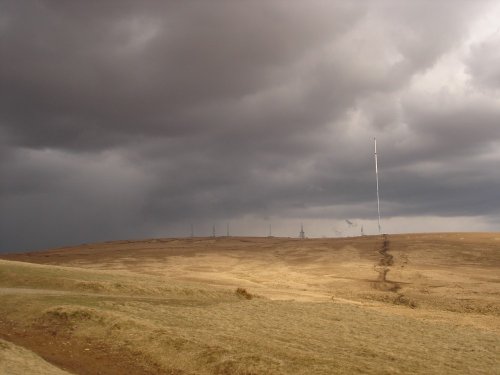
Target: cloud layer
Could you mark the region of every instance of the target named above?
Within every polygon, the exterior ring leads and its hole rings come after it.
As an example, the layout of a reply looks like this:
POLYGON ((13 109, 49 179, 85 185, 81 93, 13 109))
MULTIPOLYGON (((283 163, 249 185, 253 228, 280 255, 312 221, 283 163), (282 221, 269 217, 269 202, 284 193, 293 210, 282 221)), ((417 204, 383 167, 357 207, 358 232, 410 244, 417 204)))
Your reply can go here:
POLYGON ((309 222, 312 235, 333 236, 345 218, 350 218, 375 232, 374 182, 372 140, 375 135, 379 139, 383 214, 393 231, 426 230, 418 221, 444 223, 427 229, 468 230, 494 230, 500 219, 500 175, 494 171, 500 159, 500 31, 493 21, 500 8, 491 1, 400 2, 396 1, 355 2, 335 1, 291 2, 287 1, 213 2, 95 1, 64 3, 55 1, 0 1, 0 168, 1 176, 0 251, 22 250, 107 239, 186 234, 189 223, 195 223, 199 235, 211 233, 212 222, 222 228, 228 222, 242 234, 267 234, 268 223, 275 222, 276 235, 294 235, 300 222, 309 222))

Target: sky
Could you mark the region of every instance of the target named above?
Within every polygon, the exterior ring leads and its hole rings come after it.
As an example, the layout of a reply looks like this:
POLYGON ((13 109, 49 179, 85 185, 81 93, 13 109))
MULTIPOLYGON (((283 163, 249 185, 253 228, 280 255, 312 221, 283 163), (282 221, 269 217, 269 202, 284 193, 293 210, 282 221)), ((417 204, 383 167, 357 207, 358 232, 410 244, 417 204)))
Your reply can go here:
POLYGON ((231 235, 268 236, 271 224, 271 235, 297 237, 302 223, 307 237, 331 237, 378 233, 373 138, 377 137, 382 233, 445 231, 499 231, 500 225, 500 4, 496 1, 445 0, 441 1, 275 1, 148 1, 122 0, 98 1, 0 0, 0 252, 21 251, 117 239, 189 236, 192 224, 195 236, 223 235, 229 230, 231 235))

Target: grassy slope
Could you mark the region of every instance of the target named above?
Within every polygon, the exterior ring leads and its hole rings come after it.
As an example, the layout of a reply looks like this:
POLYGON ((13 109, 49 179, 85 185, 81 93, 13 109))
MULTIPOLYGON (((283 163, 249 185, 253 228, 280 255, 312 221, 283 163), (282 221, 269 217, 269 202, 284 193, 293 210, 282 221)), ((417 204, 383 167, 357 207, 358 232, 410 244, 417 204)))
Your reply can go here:
POLYGON ((7 375, 24 375, 28 374, 49 375, 71 375, 68 372, 58 369, 45 361, 33 353, 25 349, 6 341, 0 339, 0 373, 7 375))
MULTIPOLYGON (((106 252, 95 245, 93 260, 89 260, 82 247, 73 251, 72 257, 62 260, 69 250, 52 251, 59 264, 77 264, 81 267, 32 264, 0 260, 0 287, 21 287, 38 289, 19 291, 0 289, 0 324, 9 328, 13 338, 22 330, 48 336, 57 344, 81 348, 73 363, 49 356, 54 362, 85 374, 82 362, 106 353, 110 359, 118 355, 124 363, 136 363, 128 372, 219 374, 319 374, 348 373, 485 374, 500 373, 498 354, 500 345, 498 271, 498 244, 489 238, 454 239, 445 237, 418 237, 390 236, 395 262, 389 275, 401 282, 402 288, 396 293, 373 288, 377 238, 330 242, 326 240, 300 242, 275 239, 272 243, 259 240, 240 242, 198 243, 199 251, 188 252, 189 257, 182 256, 182 246, 193 250, 193 243, 173 242, 154 252, 150 242, 141 245, 147 254, 129 246, 105 244, 106 252), (239 284, 271 298, 282 292, 281 301, 260 297, 248 300, 233 292, 239 284), (286 282, 281 280, 258 282, 266 278, 266 273, 294 276, 286 282), (282 300, 294 291, 301 301, 282 300), (184 276, 191 269, 185 280, 173 271, 181 267, 184 276), (414 300, 417 308, 411 309, 404 298, 414 300), (328 255, 328 248, 338 251, 332 260, 328 255), (272 264, 267 258, 270 252, 274 256, 272 264), (145 267, 160 262, 162 267, 145 267), (173 270, 167 275, 161 273, 163 269, 173 270), (246 247, 252 253, 240 253, 246 247), (217 280, 209 284, 206 279, 217 280)), ((44 353, 42 348, 25 339, 24 344, 44 353)), ((48 264, 47 257, 42 256, 34 259, 48 264)))

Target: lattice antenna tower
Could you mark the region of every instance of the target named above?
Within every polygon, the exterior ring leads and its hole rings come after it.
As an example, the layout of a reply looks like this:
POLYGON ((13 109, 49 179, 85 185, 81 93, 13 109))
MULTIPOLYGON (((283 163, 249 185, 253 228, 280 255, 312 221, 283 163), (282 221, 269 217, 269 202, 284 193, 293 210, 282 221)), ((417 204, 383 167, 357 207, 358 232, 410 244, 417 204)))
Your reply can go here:
POLYGON ((305 233, 303 229, 303 225, 301 222, 301 229, 299 233, 299 238, 301 239, 305 239, 305 233))

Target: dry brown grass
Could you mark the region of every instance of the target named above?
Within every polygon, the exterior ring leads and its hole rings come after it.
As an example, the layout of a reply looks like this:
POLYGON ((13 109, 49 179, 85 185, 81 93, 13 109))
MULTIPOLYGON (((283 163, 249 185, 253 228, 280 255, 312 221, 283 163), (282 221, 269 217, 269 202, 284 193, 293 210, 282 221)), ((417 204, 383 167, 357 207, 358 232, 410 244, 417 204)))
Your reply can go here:
MULTIPOLYGON (((68 349, 79 348, 83 354, 72 351, 75 372, 84 373, 85 358, 109 358, 106 372, 114 375, 113 362, 118 355, 123 366, 130 364, 128 373, 207 374, 336 374, 353 373, 376 374, 489 374, 500 373, 499 353, 500 334, 500 234, 421 234, 389 236, 388 251, 392 257, 391 264, 382 264, 380 249, 384 240, 379 236, 343 239, 300 240, 272 238, 179 239, 105 243, 9 257, 42 265, 0 260, 0 325, 11 333, 11 341, 22 340, 16 333, 22 331, 48 337, 68 349), (382 280, 378 267, 388 267, 382 280)), ((42 354, 43 348, 26 339, 22 344, 42 354)), ((56 356, 54 363, 64 360, 56 356)))
POLYGON ((47 375, 70 375, 70 373, 62 370, 48 363, 32 352, 4 340, 0 339, 0 374, 7 375, 24 375, 28 374, 47 375))

